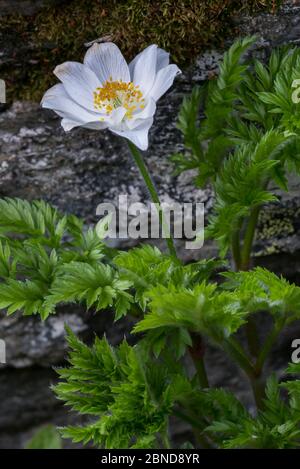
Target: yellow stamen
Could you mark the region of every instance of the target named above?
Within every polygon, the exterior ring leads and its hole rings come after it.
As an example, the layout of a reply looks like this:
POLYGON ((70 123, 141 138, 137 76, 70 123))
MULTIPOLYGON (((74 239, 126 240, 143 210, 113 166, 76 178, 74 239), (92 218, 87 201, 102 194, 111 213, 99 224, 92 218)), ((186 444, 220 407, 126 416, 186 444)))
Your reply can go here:
POLYGON ((112 81, 111 75, 108 80, 104 83, 102 87, 98 87, 93 93, 94 105, 95 109, 106 112, 109 115, 116 107, 123 106, 126 110, 125 118, 126 116, 128 119, 132 118, 133 113, 138 107, 142 109, 144 106, 144 100, 142 92, 138 88, 140 87, 131 82, 123 82, 122 80, 112 81))

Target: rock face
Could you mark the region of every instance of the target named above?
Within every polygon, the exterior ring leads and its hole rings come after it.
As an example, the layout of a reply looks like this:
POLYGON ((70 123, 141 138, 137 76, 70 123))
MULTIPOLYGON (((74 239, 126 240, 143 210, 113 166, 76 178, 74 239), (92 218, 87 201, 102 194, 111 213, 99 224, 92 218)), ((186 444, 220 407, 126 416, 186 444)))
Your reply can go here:
POLYGON ((57 0, 0 0, 0 16, 3 16, 17 13, 23 15, 27 15, 29 16, 34 14, 39 11, 42 7, 46 6, 50 6, 53 4, 58 3, 57 0))
MULTIPOLYGON (((101 202, 116 202, 119 194, 128 194, 130 201, 146 201, 148 196, 124 142, 106 131, 101 133, 80 129, 76 129, 67 134, 61 129, 59 119, 51 112, 43 110, 37 104, 29 102, 15 102, 10 108, 0 111, 0 196, 20 197, 32 200, 42 198, 52 203, 63 211, 72 212, 83 217, 88 224, 96 221, 96 207, 101 202)), ((7 365, 0 365, 0 448, 21 447, 35 428, 49 421, 63 425, 71 418, 53 396, 48 385, 56 379, 52 366, 63 364, 66 349, 63 326, 66 321, 75 332, 90 340, 95 330, 100 335, 105 331, 112 342, 116 344, 128 329, 128 320, 113 325, 109 313, 95 316, 87 313, 79 307, 73 308, 67 307, 45 323, 36 318, 23 318, 17 315, 6 317, 4 313, 0 312, 0 338, 6 339, 7 355, 7 365)), ((174 177, 168 159, 169 154, 182 148, 181 139, 175 124, 177 111, 184 95, 189 92, 194 84, 199 83, 217 71, 217 63, 221 54, 215 51, 208 51, 199 57, 193 66, 183 72, 170 92, 159 102, 157 115, 150 136, 151 145, 146 156, 146 161, 152 173, 162 199, 186 202, 191 201, 204 202, 208 212, 213 204, 213 194, 209 188, 203 190, 195 189, 188 175, 174 177)), ((300 194, 297 180, 291 180, 291 190, 288 195, 280 193, 280 206, 270 207, 261 216, 261 227, 256 245, 259 262, 292 278, 297 278, 300 268, 300 238, 298 217, 300 208, 300 194)), ((300 7, 291 2, 286 2, 277 15, 262 14, 256 17, 237 18, 236 23, 242 35, 258 33, 257 54, 263 56, 271 46, 287 42, 297 42, 299 37, 300 19, 300 7)), ((214 383, 234 388, 238 385, 239 396, 251 405, 251 396, 246 392, 245 383, 218 350, 212 348, 208 359, 214 383)), ((300 329, 296 327, 291 331, 287 331, 274 352, 275 366, 280 373, 290 351, 291 337, 299 337, 300 329)), ((213 243, 206 243, 201 251, 185 251, 183 245, 178 243, 180 254, 187 261, 196 258, 209 257, 217 253, 213 243)), ((269 326, 262 320, 262 332, 269 326)))

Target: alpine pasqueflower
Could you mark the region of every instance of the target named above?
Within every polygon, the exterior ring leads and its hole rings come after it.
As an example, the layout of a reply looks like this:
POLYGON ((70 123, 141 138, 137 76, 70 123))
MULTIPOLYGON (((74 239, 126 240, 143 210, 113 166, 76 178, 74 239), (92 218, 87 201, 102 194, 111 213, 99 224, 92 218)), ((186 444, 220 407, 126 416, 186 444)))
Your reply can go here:
POLYGON ((133 61, 128 65, 118 47, 112 43, 95 44, 89 48, 85 55, 83 64, 76 62, 66 62, 56 67, 54 73, 61 82, 48 90, 45 94, 41 103, 42 107, 54 110, 62 119, 61 123, 64 130, 68 131, 77 126, 99 130, 107 128, 115 134, 125 137, 142 150, 146 150, 148 146, 148 133, 153 122, 153 118, 156 108, 156 101, 169 89, 180 70, 175 64, 169 64, 169 54, 155 45, 151 45, 137 55, 133 61))

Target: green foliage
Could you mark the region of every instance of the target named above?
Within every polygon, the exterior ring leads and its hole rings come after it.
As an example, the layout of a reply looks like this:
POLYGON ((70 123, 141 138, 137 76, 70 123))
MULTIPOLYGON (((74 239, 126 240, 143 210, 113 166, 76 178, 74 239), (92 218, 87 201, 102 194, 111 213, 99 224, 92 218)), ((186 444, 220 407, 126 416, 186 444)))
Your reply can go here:
MULTIPOLYGON (((255 60, 245 61, 245 55, 255 38, 247 38, 236 42, 224 56, 219 75, 204 88, 196 87, 184 101, 179 114, 178 126, 183 135, 185 151, 172 157, 177 174, 186 170, 196 170, 196 183, 201 186, 209 180, 213 184, 216 200, 206 233, 218 241, 221 257, 225 256, 231 246, 237 271, 222 273, 224 282, 212 283, 209 277, 224 264, 214 260, 195 262, 185 266, 151 246, 144 246, 111 256, 111 266, 98 268, 98 264, 87 263, 79 276, 80 261, 71 261, 52 287, 53 301, 85 300, 88 307, 98 303, 96 286, 100 285, 100 305, 108 305, 102 288, 109 283, 109 293, 117 281, 125 281, 125 290, 116 291, 110 301, 115 309, 118 295, 125 293, 128 303, 123 312, 134 311, 137 320, 132 332, 136 334, 138 345, 131 347, 125 342, 113 349, 104 339, 97 339, 93 348, 88 348, 69 333, 71 347, 70 368, 60 370, 61 381, 56 388, 57 395, 76 411, 93 415, 95 420, 85 426, 66 428, 63 435, 85 443, 92 440, 96 446, 110 448, 170 446, 167 431, 170 416, 175 415, 190 425, 195 434, 195 445, 222 448, 297 448, 300 441, 300 380, 294 377, 281 384, 273 375, 266 382, 262 372, 265 361, 276 339, 284 326, 300 318, 300 288, 263 268, 250 269, 250 254, 258 211, 263 205, 277 200, 274 191, 269 188, 270 181, 287 191, 287 171, 299 172, 298 106, 292 101, 293 81, 298 76, 299 48, 284 48, 272 52, 267 65, 255 60), (212 340, 232 358, 249 378, 257 406, 257 414, 250 413, 233 394, 223 389, 209 387, 203 357, 205 338, 212 340), (255 334, 255 313, 267 311, 273 318, 270 332, 261 345, 255 334), (182 367, 189 354, 195 366, 194 374, 182 367), (247 348, 238 339, 242 334, 235 334, 246 326, 247 348)), ((14 274, 15 265, 10 262, 7 247, 0 254, 3 259, 2 275, 9 280, 14 274)), ((291 364, 286 372, 299 375, 299 365, 291 364)))
POLYGON ((185 148, 190 151, 186 156, 182 154, 174 154, 171 159, 175 165, 175 169, 178 174, 183 171, 196 168, 200 165, 203 159, 203 150, 200 144, 199 112, 200 104, 202 103, 204 94, 204 87, 202 88, 195 86, 189 96, 185 97, 180 109, 177 126, 182 132, 184 139, 185 148))
POLYGON ((234 103, 238 98, 238 87, 244 78, 244 74, 247 69, 247 65, 242 63, 242 58, 246 51, 255 41, 256 37, 249 37, 235 41, 228 51, 224 55, 222 63, 220 64, 218 77, 209 83, 208 94, 205 103, 205 119, 201 126, 201 134, 202 140, 205 140, 217 137, 224 132, 224 127, 226 127, 226 122, 233 110, 234 103))
MULTIPOLYGON (((131 347, 124 341, 116 348, 111 347, 105 339, 97 339, 91 348, 80 342, 69 329, 67 337, 71 349, 69 359, 70 367, 57 370, 61 381, 53 388, 59 398, 75 411, 93 416, 92 420, 84 426, 62 428, 62 434, 76 442, 93 442, 97 447, 116 448, 144 448, 157 447, 160 441, 167 442, 169 418, 173 413, 193 422, 192 416, 196 411, 198 418, 195 422, 196 429, 223 448, 294 448, 299 446, 300 432, 299 381, 290 381, 280 384, 274 376, 270 377, 267 384, 263 410, 259 411, 257 417, 253 417, 231 392, 215 388, 199 390, 195 382, 183 376, 181 365, 172 364, 168 360, 158 361, 150 357, 142 346, 131 347), (288 402, 281 397, 280 388, 288 389, 290 397, 288 402)), ((288 372, 300 373, 299 365, 290 365, 288 372)))
MULTIPOLYGON (((293 88, 293 81, 299 79, 300 69, 300 54, 298 48, 293 48, 280 57, 278 57, 274 60, 276 65, 272 67, 277 69, 277 73, 271 79, 267 80, 268 84, 272 79, 272 87, 267 85, 263 87, 264 91, 257 91, 256 93, 260 101, 267 105, 266 108, 266 112, 277 115, 280 119, 279 124, 290 131, 298 130, 300 124, 299 117, 299 106, 292 100, 293 88)), ((268 73, 264 70, 265 74, 268 73)))
POLYGON ((168 256, 161 253, 158 248, 145 245, 141 247, 134 248, 127 252, 120 252, 114 259, 114 263, 125 276, 133 282, 135 290, 135 299, 144 311, 148 301, 148 292, 152 287, 161 285, 180 286, 186 287, 194 285, 203 280, 208 279, 217 268, 225 265, 221 262, 213 259, 200 261, 184 266, 168 256))
POLYGON ((1 300, 0 301, 0 308, 7 308, 8 314, 11 314, 18 310, 23 310, 23 315, 30 315, 39 313, 42 319, 46 319, 51 312, 53 312, 52 308, 47 305, 45 301, 45 297, 47 294, 47 290, 43 284, 37 281, 28 281, 30 280, 21 281, 10 279, 5 284, 1 284, 0 289, 1 300))
POLYGON ((3 199, 1 203, 0 225, 3 240, 0 244, 0 279, 0 308, 7 308, 9 315, 20 309, 27 315, 39 313, 43 319, 55 311, 57 304, 72 302, 84 302, 88 308, 93 307, 96 311, 113 306, 117 320, 129 311, 134 300, 144 311, 149 300, 147 293, 152 287, 162 284, 189 286, 208 278, 214 270, 222 265, 218 260, 201 261, 187 266, 181 265, 155 248, 147 246, 120 253, 108 249, 98 237, 95 229, 84 230, 82 222, 74 216, 63 216, 45 202, 28 202, 15 199, 3 199))
MULTIPOLYGON (((251 271, 243 272, 228 272, 223 274, 227 281, 218 288, 216 284, 203 282, 192 287, 187 288, 180 285, 157 286, 145 293, 149 299, 148 307, 149 311, 141 321, 134 328, 135 332, 149 331, 156 330, 156 335, 147 337, 157 354, 162 348, 160 341, 166 341, 165 336, 170 333, 170 329, 179 329, 181 337, 180 348, 182 352, 186 350, 186 346, 190 344, 189 333, 200 333, 211 338, 218 343, 221 343, 236 332, 247 320, 248 315, 256 312, 267 311, 273 316, 276 325, 282 328, 284 324, 288 324, 300 318, 300 287, 290 283, 284 278, 280 278, 267 270, 259 267, 251 271)), ((176 356, 180 359, 181 353, 176 356)), ((177 350, 179 346, 176 342, 177 350)))
POLYGON ((12 261, 11 256, 11 251, 9 245, 6 243, 0 243, 0 278, 7 279, 11 276, 14 276, 15 272, 15 262, 12 261))
POLYGON ((195 87, 190 96, 185 98, 181 107, 178 120, 178 126, 183 134, 185 144, 188 151, 186 154, 181 154, 173 155, 172 159, 176 166, 176 171, 181 172, 188 169, 199 168, 199 174, 197 180, 200 185, 203 185, 210 177, 214 178, 219 166, 229 149, 231 142, 227 135, 224 132, 224 128, 233 110, 234 103, 238 96, 238 86, 242 80, 247 67, 241 63, 243 55, 249 47, 254 42, 255 38, 244 38, 246 39, 237 40, 227 52, 225 52, 223 62, 221 63, 218 78, 209 82, 205 99, 204 97, 205 88, 195 87), (204 111, 205 117, 199 125, 198 118, 199 108, 204 103, 204 111))
POLYGON ((150 311, 135 327, 135 332, 138 332, 163 327, 182 327, 192 332, 199 332, 212 337, 217 340, 221 340, 236 331, 243 323, 244 312, 240 310, 238 301, 234 294, 226 292, 218 292, 216 284, 203 282, 191 289, 180 287, 170 287, 158 286, 151 290, 148 294, 151 300, 149 306, 150 311))
POLYGON ((281 387, 288 391, 290 399, 293 405, 293 406, 298 413, 299 415, 300 409, 300 363, 291 363, 286 371, 290 374, 294 375, 294 379, 292 380, 285 381, 285 382, 281 384, 281 387))
POLYGON ((205 405, 212 421, 205 430, 212 438, 212 434, 218 440, 221 448, 242 448, 269 449, 273 448, 282 449, 294 448, 299 447, 300 429, 300 416, 299 407, 295 407, 295 401, 292 396, 288 403, 280 395, 280 386, 275 376, 271 376, 267 383, 266 390, 265 405, 264 410, 259 412, 256 418, 250 415, 237 399, 231 393, 221 390, 210 390, 203 392, 199 399, 199 404, 205 405))
POLYGON ((98 237, 94 228, 84 231, 82 222, 74 216, 63 216, 52 207, 44 202, 35 201, 31 203, 17 199, 1 199, 0 229, 2 240, 0 244, 0 276, 2 280, 0 284, 0 308, 7 308, 9 314, 22 309, 25 315, 40 314, 43 319, 55 311, 56 305, 60 303, 79 301, 85 302, 88 308, 93 306, 96 310, 108 308, 114 304, 117 319, 126 313, 132 300, 131 296, 127 291, 131 286, 131 282, 121 277, 116 269, 107 264, 115 253, 109 251, 98 237))
MULTIPOLYGON (((221 255, 225 255, 234 233, 241 225, 243 218, 249 215, 251 208, 276 200, 276 197, 270 192, 264 189, 265 183, 277 163, 276 159, 269 159, 271 154, 266 158, 265 153, 271 150, 269 140, 276 141, 277 133, 270 132, 252 149, 249 145, 245 145, 238 148, 234 154, 225 161, 218 175, 214 186, 216 191, 216 202, 213 215, 211 217, 207 234, 216 239, 219 243, 221 255)), ((283 140, 278 137, 277 140, 283 140)))
POLYGON ((71 350, 69 359, 70 367, 58 370, 61 380, 54 389, 59 398, 74 410, 83 414, 94 415, 94 420, 82 427, 67 427, 62 430, 63 435, 70 438, 77 442, 81 441, 85 443, 92 441, 97 447, 116 448, 145 448, 156 447, 160 439, 168 439, 168 420, 175 402, 185 386, 185 380, 178 372, 175 366, 172 371, 159 362, 148 363, 143 360, 143 350, 139 347, 130 347, 125 340, 116 349, 109 345, 106 339, 96 339, 94 345, 90 348, 77 339, 69 329, 67 339, 71 350))
POLYGON ((56 240, 59 242, 63 234, 66 223, 66 218, 61 217, 56 210, 43 201, 35 201, 31 204, 26 201, 18 199, 9 199, 5 198, 0 200, 1 219, 0 224, 0 230, 1 234, 12 232, 17 234, 26 235, 30 235, 40 241, 40 238, 44 237, 46 242, 55 244, 56 240))
POLYGON ((62 449, 62 441, 60 436, 55 426, 51 425, 46 425, 37 431, 29 441, 25 444, 25 449, 62 449))
POLYGON ((101 239, 101 228, 86 230, 78 217, 61 214, 46 203, 5 199, 0 202, 0 306, 10 314, 19 309, 26 314, 40 314, 44 320, 59 304, 78 302, 97 311, 112 308, 116 320, 129 313, 135 321, 130 339, 112 347, 105 337, 96 339, 92 346, 85 345, 68 328, 67 337, 70 349, 67 366, 57 370, 61 380, 54 388, 57 397, 74 411, 86 416, 82 426, 69 426, 61 430, 63 436, 85 444, 108 448, 172 448, 169 432, 170 421, 175 415, 194 430, 193 447, 236 448, 296 448, 300 446, 300 364, 289 364, 283 383, 272 375, 265 378, 264 363, 284 326, 300 319, 300 287, 260 267, 251 270, 250 256, 259 210, 263 205, 277 200, 270 182, 287 191, 287 171, 299 172, 300 152, 297 105, 292 101, 293 81, 300 71, 299 48, 285 48, 272 52, 267 64, 250 59, 246 63, 245 54, 255 38, 246 38, 235 43, 225 55, 218 78, 211 81, 207 89, 197 87, 184 102, 180 112, 178 125, 183 135, 186 152, 172 156, 178 173, 188 169, 197 170, 196 182, 201 185, 208 180, 213 184, 216 200, 206 233, 219 242, 221 258, 231 248, 236 268, 223 272, 229 265, 217 259, 202 260, 185 265, 154 247, 145 245, 122 252, 107 248, 101 239), (256 404, 255 412, 244 407, 234 394, 224 389, 211 387, 206 372, 210 360, 206 360, 206 341, 211 341, 228 355, 248 378, 256 404), (272 317, 269 333, 262 341, 256 331, 257 313, 266 312, 272 317), (213 275, 221 269, 221 279, 213 275))
POLYGON ((243 60, 243 55, 256 38, 247 38, 235 42, 224 56, 217 78, 209 83, 205 99, 201 98, 205 93, 205 88, 196 87, 189 98, 185 99, 180 111, 178 125, 183 134, 186 149, 185 153, 173 155, 172 159, 177 173, 193 168, 197 173, 195 181, 201 187, 210 180, 216 195, 216 203, 210 219, 207 234, 218 241, 221 255, 225 255, 235 234, 242 230, 245 219, 251 214, 251 210, 276 200, 274 193, 267 188, 271 180, 283 190, 287 190, 287 172, 291 170, 299 172, 300 164, 299 118, 300 114, 299 106, 293 99, 294 87, 293 83, 300 75, 300 49, 296 47, 285 47, 272 51, 267 65, 257 60, 247 61, 243 60), (198 119, 200 106, 204 108, 204 118, 198 119))
POLYGON ((258 267, 253 270, 246 272, 228 272, 223 274, 227 280, 222 287, 235 291, 238 295, 241 302, 241 307, 249 312, 253 312, 267 310, 271 313, 276 321, 284 320, 288 323, 296 320, 300 318, 300 288, 294 284, 289 282, 282 277, 278 277, 274 273, 262 268, 258 267))
POLYGON ((132 296, 127 291, 131 286, 131 282, 126 279, 122 279, 115 270, 110 265, 100 264, 93 266, 87 263, 74 261, 67 264, 63 264, 52 284, 48 297, 46 301, 48 306, 63 302, 85 301, 87 308, 95 307, 96 311, 102 309, 106 309, 110 306, 114 305, 117 319, 124 315, 128 310, 132 301, 132 296))

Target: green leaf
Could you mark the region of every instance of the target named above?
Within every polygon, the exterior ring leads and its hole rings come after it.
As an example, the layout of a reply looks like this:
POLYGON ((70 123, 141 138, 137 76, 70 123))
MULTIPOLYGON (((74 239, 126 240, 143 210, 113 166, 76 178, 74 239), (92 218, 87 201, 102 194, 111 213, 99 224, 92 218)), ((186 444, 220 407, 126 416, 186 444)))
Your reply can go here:
POLYGON ((203 282, 190 289, 179 287, 170 287, 159 286, 152 289, 148 294, 150 298, 149 308, 150 312, 135 326, 134 332, 138 332, 164 328, 184 328, 190 331, 204 333, 210 336, 217 341, 222 341, 224 338, 233 333, 243 324, 244 320, 245 312, 241 311, 235 295, 216 291, 216 284, 207 284, 203 282))
POLYGON ((57 370, 61 379, 58 385, 54 387, 57 396, 73 409, 81 413, 93 416, 93 418, 83 426, 67 427, 61 431, 64 437, 71 438, 76 442, 86 443, 92 441, 96 447, 115 448, 142 448, 157 447, 157 439, 160 433, 165 433, 168 425, 168 420, 175 402, 189 386, 185 379, 173 371, 167 368, 159 361, 152 362, 145 358, 142 347, 131 347, 124 341, 119 346, 114 348, 109 345, 105 338, 95 340, 93 347, 87 347, 68 329, 68 341, 71 348, 69 359, 70 367, 57 370))
POLYGON ((73 261, 68 264, 64 264, 53 282, 51 289, 47 298, 47 305, 52 308, 58 303, 64 302, 85 301, 87 308, 95 307, 96 311, 116 305, 116 318, 119 318, 126 313, 129 308, 132 301, 132 297, 127 291, 131 286, 130 280, 122 280, 119 275, 113 268, 108 265, 102 264, 91 265, 87 263, 73 261))
POLYGON ((43 283, 36 281, 19 281, 11 279, 8 279, 7 283, 0 284, 0 308, 7 308, 8 314, 11 314, 18 310, 23 310, 23 315, 30 315, 39 313, 44 321, 48 316, 49 314, 53 312, 53 307, 46 302, 45 300, 47 292, 43 283))
POLYGON ((239 297, 243 308, 252 312, 264 310, 268 310, 273 315, 275 320, 279 320, 284 317, 288 323, 300 318, 300 287, 288 282, 284 277, 279 277, 273 273, 263 268, 258 267, 253 270, 246 272, 229 272, 222 274, 228 280, 222 287, 235 291, 239 297))
POLYGON ((62 442, 59 433, 53 425, 47 425, 38 430, 29 441, 25 444, 25 449, 62 449, 62 442))
POLYGON ((276 201, 276 196, 265 188, 266 183, 273 175, 274 168, 279 164, 278 158, 286 143, 286 139, 283 135, 276 131, 270 131, 263 135, 256 145, 244 144, 238 146, 234 154, 233 154, 225 160, 219 171, 214 187, 216 194, 216 201, 214 210, 209 219, 209 225, 206 233, 218 241, 222 256, 225 255, 231 243, 233 234, 239 229, 245 217, 249 215, 251 209, 255 207, 272 201, 276 201))

